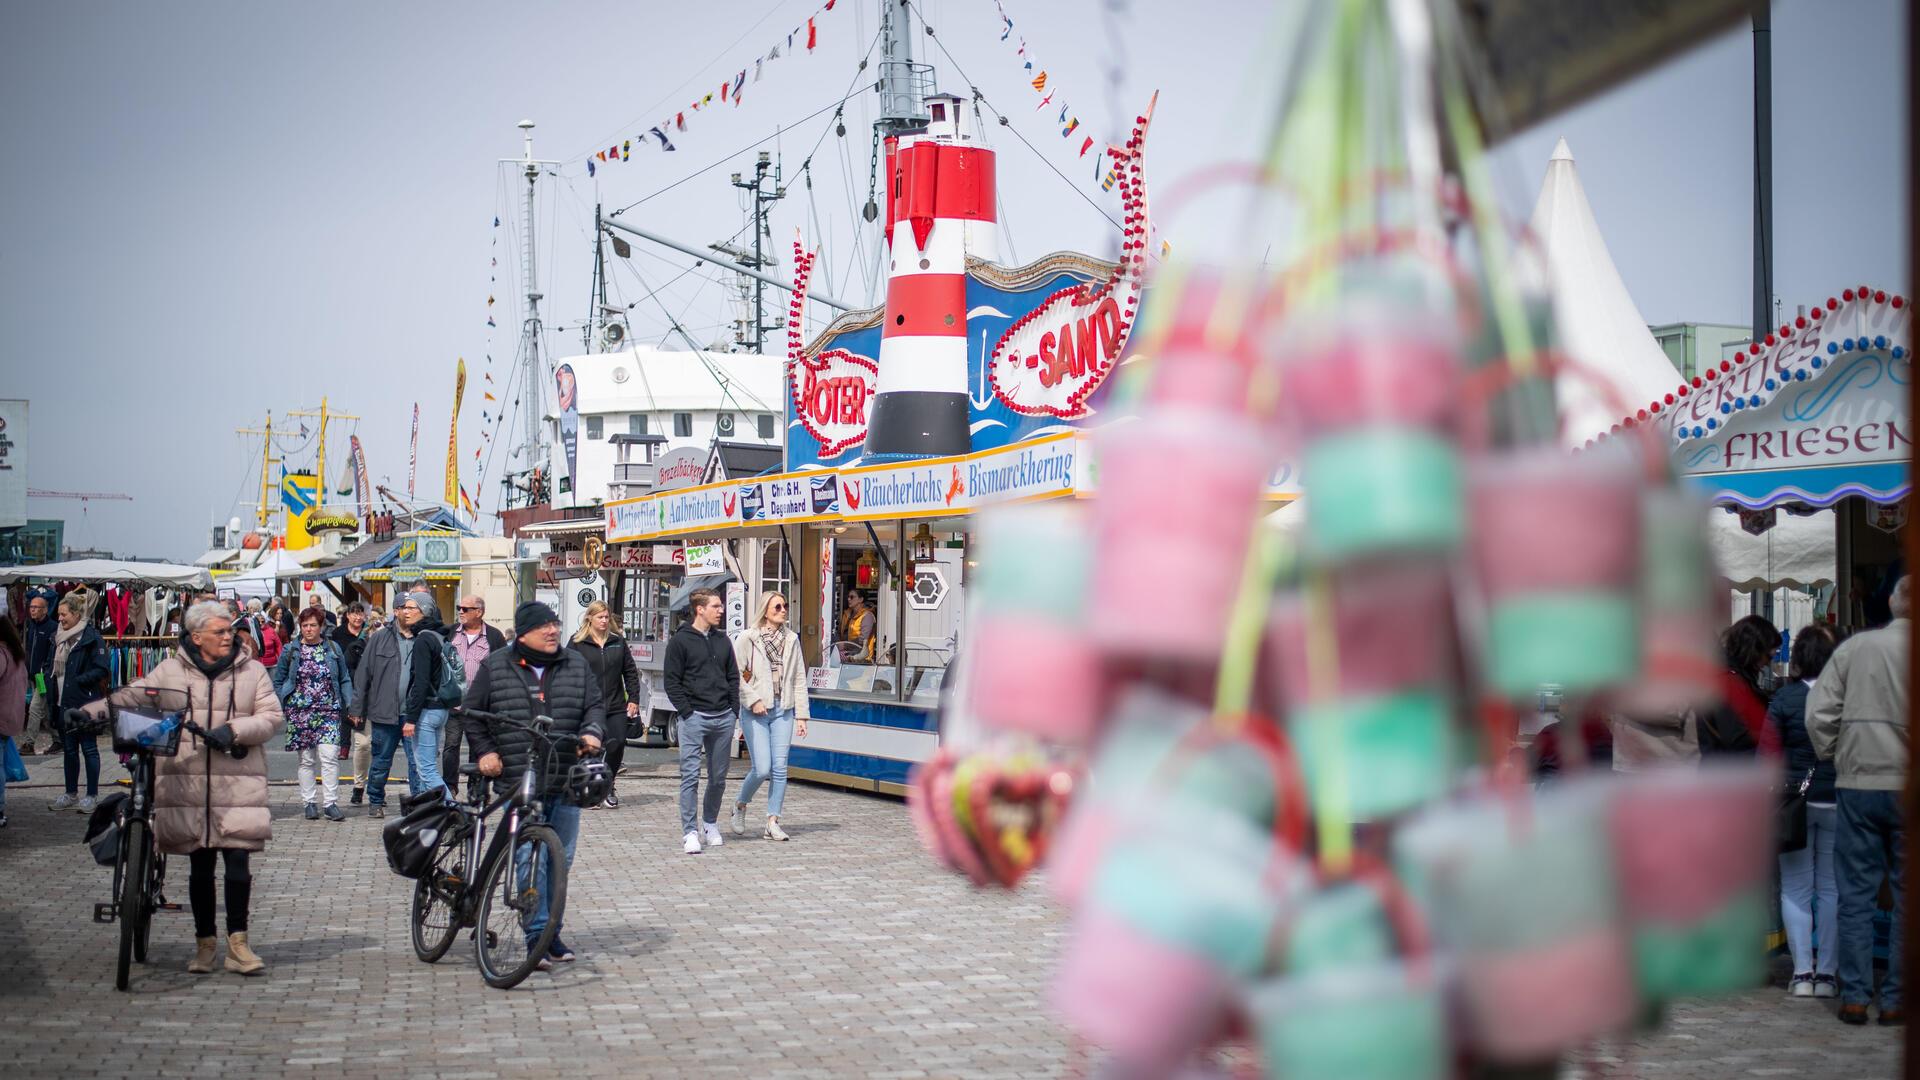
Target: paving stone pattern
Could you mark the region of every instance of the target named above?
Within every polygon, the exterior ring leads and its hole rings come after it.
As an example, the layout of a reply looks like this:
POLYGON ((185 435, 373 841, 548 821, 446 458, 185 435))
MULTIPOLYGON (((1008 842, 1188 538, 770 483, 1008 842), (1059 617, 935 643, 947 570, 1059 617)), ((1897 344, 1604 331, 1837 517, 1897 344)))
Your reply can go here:
MULTIPOLYGON (((255 863, 251 940, 271 967, 264 978, 186 975, 193 929, 185 911, 157 916, 151 965, 136 968, 131 994, 111 989, 118 927, 90 923, 92 904, 106 899, 110 876, 82 848, 83 816, 44 809, 60 789, 58 759, 28 758, 34 779, 6 791, 12 826, 0 832, 0 1068, 5 1077, 364 1076, 478 1078, 502 1076, 1017 1077, 1072 1075, 1086 1071, 1043 1006, 1047 972, 1065 931, 1061 914, 1032 886, 1015 895, 974 891, 922 858, 898 800, 792 784, 783 821, 792 843, 728 836, 725 847, 694 858, 679 853, 677 780, 663 751, 631 751, 621 810, 587 813, 569 889, 565 937, 582 959, 502 993, 481 983, 465 937, 439 965, 419 964, 408 945, 407 884, 386 870, 376 823, 351 806, 348 822, 304 821, 293 785, 275 785, 275 839, 255 863)), ((1590 1049, 1566 1071, 1571 1076, 1694 1078, 1763 1076, 1892 1077, 1899 1071, 1896 1032, 1840 1026, 1827 1003, 1793 1002, 1774 989, 1678 1010, 1659 1034, 1590 1049)), ((174 861, 172 898, 185 901, 185 863, 174 861)), ((274 752, 273 775, 291 777, 292 755, 274 752)))

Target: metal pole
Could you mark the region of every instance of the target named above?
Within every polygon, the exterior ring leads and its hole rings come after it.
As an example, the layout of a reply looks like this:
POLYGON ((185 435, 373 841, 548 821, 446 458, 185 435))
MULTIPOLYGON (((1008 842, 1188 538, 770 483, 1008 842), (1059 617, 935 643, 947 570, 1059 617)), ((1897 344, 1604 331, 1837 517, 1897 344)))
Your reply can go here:
POLYGON ((1754 110, 1753 287, 1753 333, 1755 341, 1763 341, 1775 324, 1772 299, 1773 295, 1771 90, 1770 0, 1762 0, 1753 10, 1754 110))
MULTIPOLYGON (((1916 904, 1915 888, 1920 886, 1920 836, 1913 826, 1920 818, 1920 784, 1909 767, 1904 795, 1908 827, 1903 830, 1905 874, 1902 956, 1898 959, 1907 978, 1920 969, 1920 904, 1916 904)), ((1907 279, 1910 283, 1920 279, 1920 205, 1916 202, 1913 178, 1920 175, 1920 121, 1911 104, 1920 93, 1920 75, 1915 75, 1915 62, 1920 59, 1920 18, 1909 4, 1906 21, 1908 31, 1907 98, 1908 147, 1907 217, 1910 233, 1908 244, 1909 269, 1907 279)), ((1901 536, 1907 574, 1911 574, 1920 563, 1920 497, 1910 488, 1907 498, 1908 522, 1901 536)), ((1903 1029, 1903 1075, 1911 1077, 1920 1072, 1920 1025, 1908 1024, 1903 1029)), ((1908 420, 1920 413, 1920 382, 1908 379, 1908 420)), ((1908 673, 1920 668, 1920 639, 1909 638, 1908 673)), ((1914 707, 1909 693, 1908 731, 1915 729, 1914 707)), ((1911 447, 1908 476, 1910 485, 1915 463, 1911 447)))
MULTIPOLYGON (((616 217, 605 220, 604 225, 661 245, 787 291, 792 293, 796 289, 791 283, 730 260, 716 257, 712 252, 695 249, 633 225, 616 217)), ((853 305, 809 290, 806 298, 841 311, 855 310, 853 305)))

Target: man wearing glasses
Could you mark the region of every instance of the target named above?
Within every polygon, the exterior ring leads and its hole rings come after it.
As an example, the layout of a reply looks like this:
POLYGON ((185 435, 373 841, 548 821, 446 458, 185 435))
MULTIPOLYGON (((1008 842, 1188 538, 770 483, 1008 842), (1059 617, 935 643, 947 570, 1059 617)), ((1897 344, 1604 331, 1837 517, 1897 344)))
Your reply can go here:
MULTIPOLYGON (((477 595, 467 595, 456 603, 457 624, 451 635, 451 640, 463 664, 467 686, 471 687, 481 667, 491 653, 506 649, 505 634, 485 621, 485 601, 477 595)), ((459 775, 460 747, 463 725, 450 723, 445 730, 445 741, 441 753, 441 775, 454 784, 459 775)))

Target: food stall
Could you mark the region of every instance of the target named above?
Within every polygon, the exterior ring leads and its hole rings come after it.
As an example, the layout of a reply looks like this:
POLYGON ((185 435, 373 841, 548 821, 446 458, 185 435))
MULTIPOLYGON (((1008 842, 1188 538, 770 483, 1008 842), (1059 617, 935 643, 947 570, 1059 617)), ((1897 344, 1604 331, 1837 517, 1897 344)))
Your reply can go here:
MULTIPOLYGON (((1831 509, 1834 603, 1829 616, 1843 628, 1858 629, 1886 622, 1886 597, 1903 569, 1899 536, 1907 526, 1904 501, 1911 485, 1912 428, 1907 393, 1912 370, 1911 306, 1906 297, 1859 285, 1815 305, 1726 362, 1686 382, 1621 421, 1620 428, 1651 423, 1673 442, 1676 467, 1716 504, 1739 516, 1745 533, 1762 537, 1786 517, 1831 509)), ((1809 584, 1828 575, 1799 573, 1809 584)))

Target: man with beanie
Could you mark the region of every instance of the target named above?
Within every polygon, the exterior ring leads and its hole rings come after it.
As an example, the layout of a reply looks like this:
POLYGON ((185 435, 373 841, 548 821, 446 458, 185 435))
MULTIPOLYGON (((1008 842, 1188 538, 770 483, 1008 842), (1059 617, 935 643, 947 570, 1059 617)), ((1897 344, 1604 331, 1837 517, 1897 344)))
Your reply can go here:
MULTIPOLYGON (((606 721, 601 687, 583 656, 562 644, 559 620, 550 606, 530 601, 515 609, 515 640, 510 647, 490 652, 467 688, 462 707, 528 721, 543 715, 551 718, 553 733, 578 735, 582 753, 597 754, 605 737, 606 721)), ((542 765, 532 733, 518 726, 499 725, 467 715, 462 725, 482 775, 495 779, 495 791, 509 790, 529 768, 542 765)), ((553 771, 543 778, 548 821, 560 838, 569 868, 577 845, 582 810, 566 787, 566 775, 577 759, 573 743, 561 743, 555 747, 553 771)), ((549 914, 546 887, 550 874, 535 875, 540 894, 537 909, 523 926, 530 944, 545 928, 549 914)), ((547 956, 538 961, 541 969, 576 959, 574 952, 562 942, 557 926, 547 956)))
POLYGON ((412 725, 405 714, 414 672, 414 629, 425 613, 412 601, 412 594, 403 594, 396 601, 393 622, 371 635, 354 676, 354 689, 348 717, 355 728, 370 727, 372 758, 366 783, 370 818, 385 817, 385 790, 396 748, 406 754, 410 788, 417 770, 412 725))
POLYGON ((677 629, 669 641, 663 664, 664 689, 678 716, 681 791, 679 801, 685 854, 700 854, 705 847, 718 847, 724 842, 717 823, 729 767, 729 750, 738 719, 740 676, 731 641, 719 627, 724 617, 722 601, 713 590, 697 589, 689 596, 690 621, 677 629), (708 781, 701 816, 695 817, 702 754, 705 755, 708 781))
POLYGON ((402 711, 402 736, 411 742, 409 795, 438 788, 453 793, 440 774, 440 754, 451 698, 443 698, 441 693, 445 672, 446 629, 435 601, 429 592, 421 590, 406 594, 405 603, 420 612, 420 617, 411 629, 413 637, 406 697, 402 711))

